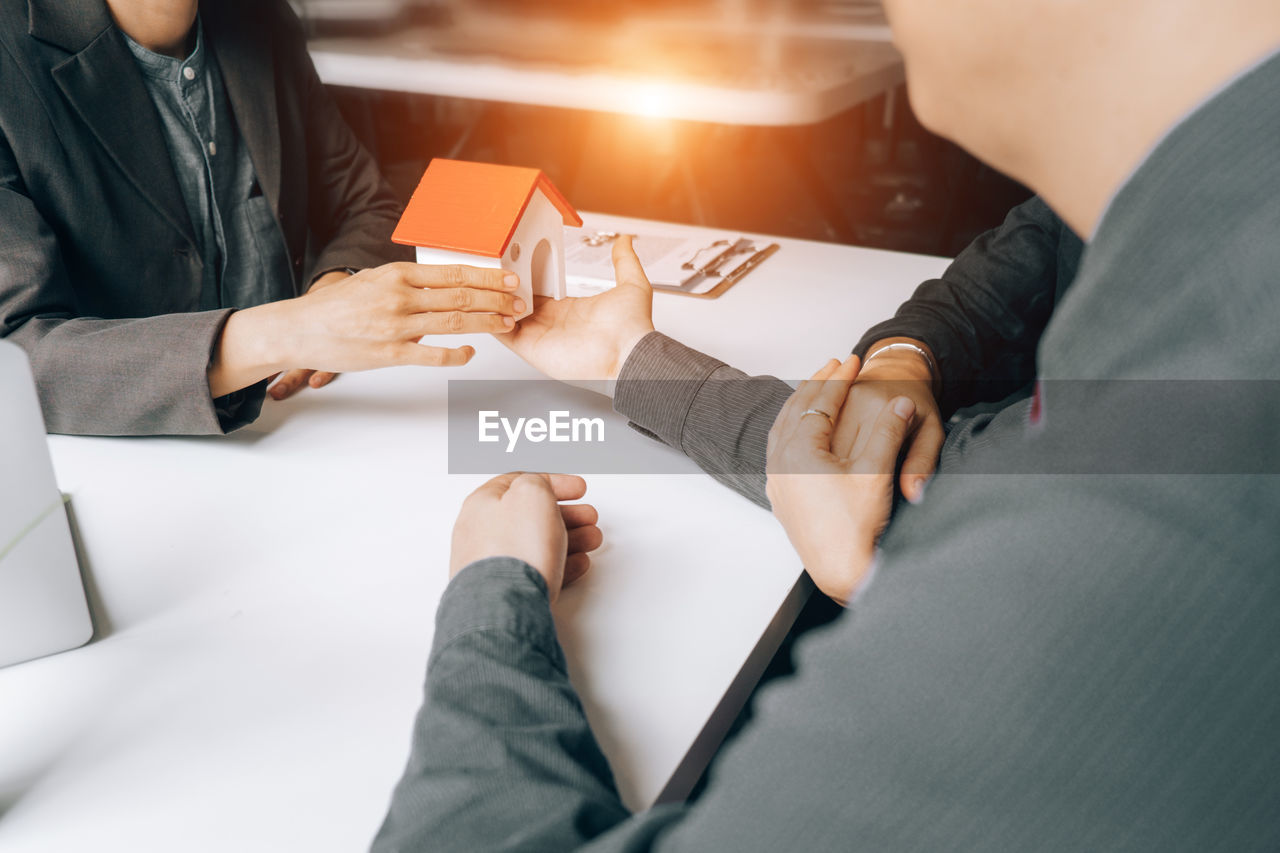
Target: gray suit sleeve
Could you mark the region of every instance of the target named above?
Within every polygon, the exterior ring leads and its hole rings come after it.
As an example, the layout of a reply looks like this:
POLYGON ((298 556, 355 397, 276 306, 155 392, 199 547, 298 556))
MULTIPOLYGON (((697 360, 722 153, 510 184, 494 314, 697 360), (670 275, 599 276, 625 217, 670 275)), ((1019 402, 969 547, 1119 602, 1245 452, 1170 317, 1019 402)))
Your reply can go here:
POLYGON ((765 467, 768 432, 794 389, 775 377, 748 375, 655 331, 641 339, 621 369, 615 390, 614 407, 643 432, 685 453, 708 474, 761 506, 770 506, 765 493, 765 467))
POLYGON ((0 136, 0 297, 0 335, 24 348, 31 362, 48 431, 58 433, 112 435, 176 434, 220 434, 254 419, 262 400, 261 389, 252 389, 224 421, 208 389, 207 370, 213 348, 230 310, 128 319, 100 319, 77 317, 76 299, 53 229, 26 194, 9 146, 0 136))
POLYGON ((583 709, 568 679, 564 656, 556 637, 543 580, 535 570, 515 558, 492 558, 469 565, 451 582, 439 606, 434 643, 428 665, 424 704, 415 724, 411 756, 384 823, 372 846, 376 853, 527 850, 572 851, 630 816, 618 797, 611 770, 589 728, 583 709))

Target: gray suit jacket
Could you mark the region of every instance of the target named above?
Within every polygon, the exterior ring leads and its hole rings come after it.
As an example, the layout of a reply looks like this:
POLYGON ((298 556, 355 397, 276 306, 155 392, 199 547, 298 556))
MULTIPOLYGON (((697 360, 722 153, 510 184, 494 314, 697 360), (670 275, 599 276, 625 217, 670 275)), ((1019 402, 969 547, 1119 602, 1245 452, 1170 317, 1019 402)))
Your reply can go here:
MULTIPOLYGON (((0 335, 22 346, 31 358, 49 431, 101 434, 219 433, 253 419, 262 402, 262 386, 257 387, 233 419, 221 420, 209 395, 206 372, 212 350, 230 309, 197 313, 202 264, 157 115, 132 56, 102 0, 0 0, 0 335)), ((232 109, 292 261, 292 279, 281 290, 298 295, 317 274, 344 267, 362 268, 409 256, 388 240, 400 209, 369 155, 359 145, 320 83, 307 53, 300 25, 284 0, 219 0, 200 7, 208 43, 222 70, 232 109)))
MULTIPOLYGON (((699 801, 628 816, 568 678, 540 577, 521 562, 499 557, 464 568, 443 596, 411 756, 374 850, 424 851, 1119 850, 1274 850, 1280 847, 1280 631, 1280 462, 1276 459, 1280 232, 1279 54, 1229 87, 1172 131, 1115 197, 1039 344, 1040 406, 1007 408, 941 466, 921 505, 902 508, 883 541, 878 573, 862 598, 833 625, 797 643, 797 675, 763 690, 753 722, 722 754, 699 801), (1205 420, 1169 424, 1161 395, 1170 390, 1205 420)), ((725 406, 719 416, 684 421, 672 436, 687 448, 703 429, 734 435, 759 411, 725 406)), ((668 395, 651 408, 684 404, 668 395)))

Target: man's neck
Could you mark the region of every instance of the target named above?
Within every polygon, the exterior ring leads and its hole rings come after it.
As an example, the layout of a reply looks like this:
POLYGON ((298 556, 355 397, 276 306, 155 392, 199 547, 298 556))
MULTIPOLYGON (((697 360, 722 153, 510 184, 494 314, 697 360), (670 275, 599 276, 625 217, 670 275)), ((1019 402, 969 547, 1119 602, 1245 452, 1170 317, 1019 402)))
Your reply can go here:
POLYGON ((192 48, 194 25, 198 10, 198 0, 107 0, 107 4, 118 27, 139 44, 151 51, 184 60, 192 48))
POLYGON ((1039 144, 1015 175, 1035 189, 1076 233, 1090 240, 1111 198, 1141 165, 1160 138, 1222 86, 1280 46, 1280 16, 1273 16, 1271 28, 1259 27, 1254 39, 1242 38, 1238 32, 1218 45, 1206 42, 1214 36, 1202 34, 1199 44, 1173 39, 1138 56, 1127 57, 1122 67, 1113 68, 1110 81, 1099 81, 1098 97, 1077 101, 1075 108, 1047 121, 1039 144))

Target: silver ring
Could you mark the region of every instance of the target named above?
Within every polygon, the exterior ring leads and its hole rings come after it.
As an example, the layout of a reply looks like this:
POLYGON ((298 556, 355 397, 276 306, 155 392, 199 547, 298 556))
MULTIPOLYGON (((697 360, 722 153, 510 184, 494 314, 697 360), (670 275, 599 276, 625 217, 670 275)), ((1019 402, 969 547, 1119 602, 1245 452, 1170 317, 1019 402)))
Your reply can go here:
POLYGON ((810 408, 802 413, 801 418, 810 415, 819 415, 825 418, 834 426, 834 420, 831 414, 816 408, 810 408))

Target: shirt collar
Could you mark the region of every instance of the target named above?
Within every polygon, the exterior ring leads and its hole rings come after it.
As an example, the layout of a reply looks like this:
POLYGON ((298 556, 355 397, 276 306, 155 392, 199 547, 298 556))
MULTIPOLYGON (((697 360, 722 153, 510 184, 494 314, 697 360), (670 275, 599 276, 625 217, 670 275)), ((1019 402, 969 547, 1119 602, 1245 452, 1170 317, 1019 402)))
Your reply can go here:
POLYGON ((203 29, 198 16, 195 23, 195 45, 190 54, 184 61, 151 51, 138 43, 127 34, 123 33, 127 44, 143 73, 150 78, 166 82, 181 84, 200 80, 205 72, 205 53, 203 45, 203 29), (192 70, 189 77, 186 68, 192 70))

